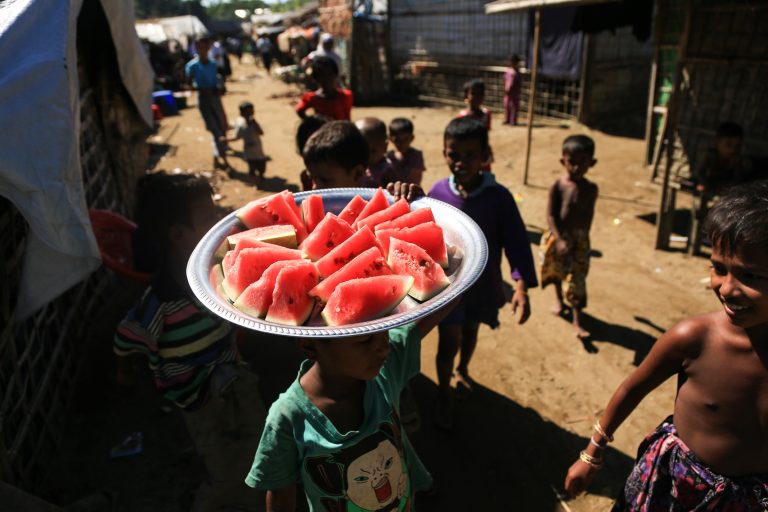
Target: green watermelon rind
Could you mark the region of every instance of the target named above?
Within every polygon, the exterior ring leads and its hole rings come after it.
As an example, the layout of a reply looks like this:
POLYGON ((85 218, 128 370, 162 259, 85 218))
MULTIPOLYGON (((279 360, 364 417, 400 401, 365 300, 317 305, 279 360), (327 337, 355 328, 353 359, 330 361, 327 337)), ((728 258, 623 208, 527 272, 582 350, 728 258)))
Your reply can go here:
POLYGON ((239 240, 245 239, 249 239, 293 249, 297 248, 296 228, 290 224, 275 224, 273 225, 253 228, 228 236, 225 241, 227 242, 230 249, 234 248, 239 240))
MULTIPOLYGON (((367 278, 355 279, 341 283, 333 292, 326 305, 321 312, 321 316, 327 325, 335 327, 374 320, 386 316, 402 302, 408 294, 408 292, 414 281, 413 276, 405 276, 394 274, 389 276, 379 276, 367 278), (384 278, 400 278, 402 286, 402 291, 397 297, 378 310, 348 321, 336 322, 332 314, 329 309, 335 306, 333 300, 336 294, 343 295, 347 288, 367 285, 373 289, 377 289, 381 287, 381 280, 384 278), (378 284, 374 280, 379 280, 378 284)), ((356 293, 360 300, 365 300, 362 293, 356 293)))

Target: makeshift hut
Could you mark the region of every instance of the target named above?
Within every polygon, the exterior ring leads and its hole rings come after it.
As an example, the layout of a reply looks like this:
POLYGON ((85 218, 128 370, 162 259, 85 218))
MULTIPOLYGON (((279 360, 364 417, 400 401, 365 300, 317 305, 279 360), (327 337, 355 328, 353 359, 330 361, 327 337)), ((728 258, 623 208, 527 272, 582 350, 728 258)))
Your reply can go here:
POLYGON ((389 53, 390 41, 386 2, 375 2, 360 0, 352 2, 345 0, 321 0, 319 9, 321 29, 334 37, 336 50, 342 58, 343 74, 349 77, 349 85, 357 102, 370 102, 387 98, 391 92, 390 57, 389 53))
POLYGON ((489 3, 485 0, 389 0, 393 70, 397 70, 396 84, 399 91, 410 91, 428 100, 452 103, 461 102, 461 85, 471 78, 482 78, 486 83, 486 103, 493 109, 503 109, 503 74, 511 54, 518 54, 526 61, 528 69, 523 69, 522 112, 528 111, 535 20, 531 8, 537 3, 548 7, 542 10, 538 79, 536 83, 536 115, 559 120, 571 120, 593 125, 608 125, 618 117, 634 119, 638 132, 642 131, 646 103, 652 48, 649 38, 653 4, 651 0, 614 2, 614 7, 600 6, 605 12, 588 10, 594 8, 577 1, 555 1, 501 0, 489 3))
MULTIPOLYGON (((147 150, 145 141, 152 123, 151 107, 152 73, 134 28, 133 3, 116 0, 89 0, 66 2, 55 0, 18 0, 0 4, 0 65, 4 71, 0 86, 0 140, 0 262, 0 399, 0 479, 8 486, 34 491, 56 451, 60 427, 81 368, 90 348, 87 332, 109 295, 111 284, 108 274, 100 270, 100 254, 89 218, 88 208, 104 209, 128 215, 136 180, 145 168, 147 150)), ((0 509, 9 502, 0 495, 0 509)))
POLYGON ((178 41, 186 51, 188 50, 190 42, 202 36, 210 34, 208 30, 201 20, 195 16, 191 15, 180 16, 142 20, 135 23, 136 31, 139 37, 154 43, 161 43, 167 41, 178 41))
POLYGON ((678 209, 678 191, 689 196, 690 190, 686 186, 691 175, 712 143, 717 126, 726 120, 741 125, 745 134, 743 151, 754 163, 755 177, 767 178, 764 158, 768 155, 768 126, 764 114, 768 108, 768 97, 765 85, 768 79, 768 3, 759 1, 658 0, 652 87, 649 97, 648 110, 646 162, 650 165, 652 178, 662 186, 661 203, 658 211, 656 248, 663 249, 670 248, 672 235, 677 234, 691 252, 696 249, 700 235, 698 223, 689 215, 691 199, 687 196, 678 209))

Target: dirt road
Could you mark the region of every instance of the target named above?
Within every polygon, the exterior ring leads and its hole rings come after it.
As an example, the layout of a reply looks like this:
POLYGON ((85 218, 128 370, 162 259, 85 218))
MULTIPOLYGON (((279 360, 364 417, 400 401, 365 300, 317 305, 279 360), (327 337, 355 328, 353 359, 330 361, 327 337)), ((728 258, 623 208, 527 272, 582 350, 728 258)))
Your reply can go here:
MULTIPOLYGON (((649 184, 647 169, 640 165, 644 142, 591 131, 584 127, 539 127, 534 132, 529 186, 522 186, 525 128, 502 126, 496 113, 491 138, 496 161, 493 167, 498 181, 514 191, 534 244, 545 226, 546 189, 559 173, 559 149, 563 138, 572 133, 587 133, 596 140, 598 165, 588 175, 601 187, 591 239, 595 253, 588 281, 590 300, 588 329, 595 335, 586 345, 575 338, 567 321, 549 314, 555 294, 551 289, 531 291, 533 315, 526 325, 517 326, 509 309, 502 312, 499 330, 481 329, 479 345, 470 370, 479 387, 470 398, 457 404, 455 429, 450 435, 432 429, 431 420, 436 392, 434 361, 437 337, 434 333, 423 341, 422 376, 416 379, 415 388, 424 423, 414 443, 438 481, 439 495, 418 502, 420 511, 502 511, 607 510, 627 474, 641 439, 672 411, 676 385, 671 379, 647 398, 618 432, 606 465, 589 494, 563 505, 558 497, 566 470, 587 440, 595 414, 599 413, 614 389, 642 359, 658 335, 684 317, 714 309, 718 305, 703 281, 708 275, 708 261, 674 252, 653 251, 655 227, 643 219, 657 211, 658 191, 649 184)), ((237 103, 247 99, 255 104, 256 118, 265 130, 264 149, 272 157, 262 189, 298 188, 298 175, 303 166, 292 141, 299 120, 292 109, 295 90, 267 76, 251 63, 236 67, 224 104, 231 121, 237 114, 237 103)), ((153 142, 168 149, 155 168, 211 172, 210 139, 195 108, 187 108, 178 116, 166 118, 153 142)), ((399 116, 412 118, 416 129, 415 146, 423 150, 428 169, 423 180, 427 186, 448 174, 442 159, 442 128, 456 114, 452 108, 419 107, 353 108, 353 119, 374 115, 386 121, 399 116)), ((267 400, 273 399, 294 377, 299 356, 289 341, 253 337, 244 351, 261 375, 267 400)), ((220 172, 212 174, 223 206, 237 207, 253 197, 254 187, 247 179, 229 179, 220 172)), ((109 484, 130 500, 130 485, 124 482, 109 484)), ((233 156, 234 167, 244 172, 247 165, 233 156)), ((139 506, 123 510, 156 510, 139 506)))

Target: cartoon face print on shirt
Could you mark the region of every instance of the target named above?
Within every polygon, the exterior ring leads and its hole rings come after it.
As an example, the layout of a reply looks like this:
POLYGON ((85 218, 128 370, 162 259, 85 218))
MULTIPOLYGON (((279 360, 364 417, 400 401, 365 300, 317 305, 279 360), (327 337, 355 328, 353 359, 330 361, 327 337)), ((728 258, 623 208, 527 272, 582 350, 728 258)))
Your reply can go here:
POLYGON ((394 424, 381 423, 378 431, 355 444, 332 454, 307 458, 305 462, 305 471, 312 481, 328 497, 321 499, 327 512, 378 512, 393 511, 404 512, 410 510, 410 488, 406 464, 403 458, 403 448, 396 418, 394 424))

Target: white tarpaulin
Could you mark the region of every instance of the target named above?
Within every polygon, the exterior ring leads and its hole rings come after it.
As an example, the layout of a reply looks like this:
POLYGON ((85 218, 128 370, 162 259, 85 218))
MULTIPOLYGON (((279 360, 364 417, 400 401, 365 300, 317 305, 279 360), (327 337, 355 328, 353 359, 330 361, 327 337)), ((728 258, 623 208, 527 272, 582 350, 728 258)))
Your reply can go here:
MULTIPOLYGON (((29 226, 16 319, 23 319, 83 279, 100 265, 99 253, 88 218, 79 154, 80 117, 76 41, 77 19, 83 0, 16 0, 0 2, 0 85, 0 177, 0 194, 10 200, 23 215, 29 226)), ((119 0, 101 0, 116 50, 120 73, 127 91, 144 120, 151 124, 152 72, 134 29, 132 3, 119 0)))
MULTIPOLYGON (((190 39, 196 39, 210 34, 207 29, 200 19, 192 15, 186 15, 180 16, 141 21, 135 22, 135 28, 140 38, 148 40, 155 43, 161 43, 167 40, 175 40, 180 42, 184 48, 188 48, 190 39)), ((125 2, 129 7, 133 7, 132 2, 125 2)))

